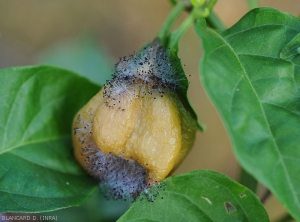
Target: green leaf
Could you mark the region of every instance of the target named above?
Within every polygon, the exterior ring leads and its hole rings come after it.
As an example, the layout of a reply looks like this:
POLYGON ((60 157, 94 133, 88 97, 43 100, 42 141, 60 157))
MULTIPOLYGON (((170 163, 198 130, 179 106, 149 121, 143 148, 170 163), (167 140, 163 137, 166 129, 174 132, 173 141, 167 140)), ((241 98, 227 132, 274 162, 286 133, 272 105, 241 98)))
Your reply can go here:
POLYGON ((259 6, 259 0, 247 0, 248 2, 249 8, 252 9, 260 7, 259 6))
POLYGON ((87 202, 82 205, 78 207, 73 207, 52 212, 42 213, 42 215, 49 216, 57 216, 57 222, 64 222, 68 221, 75 222, 96 222, 94 221, 101 222, 114 222, 124 214, 126 210, 130 207, 131 203, 129 200, 125 201, 121 200, 118 201, 114 200, 107 200, 104 196, 100 189, 98 189, 94 194, 87 202))
POLYGON ((73 157, 71 139, 71 123, 76 112, 98 91, 100 87, 71 72, 56 68, 44 66, 24 67, 0 70, 0 191, 0 212, 39 212, 55 210, 81 204, 89 198, 95 190, 97 185, 79 166, 73 157))
POLYGON ((290 61, 299 66, 300 64, 300 57, 299 53, 300 45, 300 33, 299 33, 289 42, 288 42, 282 50, 280 54, 280 58, 290 61))
MULTIPOLYGON (((124 215, 118 220, 119 222, 126 221, 197 221, 205 222, 218 221, 238 222, 243 221, 264 222, 269 221, 266 211, 257 198, 251 191, 224 175, 213 171, 196 171, 168 178, 163 182, 165 190, 161 190, 157 199, 152 202, 145 200, 138 199, 124 215)), ((157 187, 153 187, 149 192, 154 192, 157 187)))
POLYGON ((201 37, 204 50, 204 56, 201 63, 201 77, 203 85, 222 116, 231 138, 236 156, 243 167, 269 188, 276 197, 283 203, 296 219, 300 220, 300 126, 300 68, 293 58, 298 57, 294 50, 300 30, 300 20, 291 15, 269 8, 253 9, 247 14, 234 26, 220 34, 206 28, 204 20, 198 22, 195 27, 197 34, 201 37))
POLYGON ((96 39, 89 35, 85 35, 71 41, 63 42, 57 44, 46 50, 36 59, 39 64, 45 64, 54 65, 63 68, 71 70, 80 74, 101 85, 105 84, 106 80, 110 79, 112 75, 114 66, 111 60, 105 53, 102 47, 100 48, 96 41, 96 39))
POLYGON ((242 168, 240 169, 239 182, 239 183, 251 190, 252 192, 256 193, 257 188, 258 184, 257 180, 255 178, 242 168))
POLYGON ((174 64, 174 66, 176 66, 178 70, 180 82, 177 90, 177 94, 182 103, 186 110, 190 113, 196 124, 198 130, 203 131, 205 130, 205 126, 200 123, 198 119, 198 117, 194 109, 193 108, 188 96, 189 81, 188 80, 184 70, 183 69, 181 62, 177 55, 177 52, 171 52, 170 51, 169 56, 174 64))
POLYGON ((225 25, 223 23, 220 19, 216 14, 215 12, 211 11, 209 16, 206 18, 207 24, 208 26, 217 30, 218 30, 222 31, 226 29, 225 25))

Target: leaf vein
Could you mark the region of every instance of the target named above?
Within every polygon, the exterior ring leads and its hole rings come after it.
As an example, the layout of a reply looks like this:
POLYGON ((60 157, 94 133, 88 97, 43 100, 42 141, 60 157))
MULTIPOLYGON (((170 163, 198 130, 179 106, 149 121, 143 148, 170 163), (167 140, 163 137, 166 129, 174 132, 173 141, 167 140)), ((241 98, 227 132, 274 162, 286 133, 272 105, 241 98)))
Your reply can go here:
POLYGON ((279 108, 289 111, 290 113, 297 116, 298 117, 300 117, 300 114, 294 111, 289 109, 286 107, 282 106, 278 104, 273 103, 265 101, 260 101, 263 103, 278 107, 279 108))
POLYGON ((20 92, 21 94, 21 90, 26 84, 27 83, 34 77, 35 77, 35 74, 34 74, 29 78, 25 80, 27 81, 22 82, 21 86, 19 87, 17 92, 16 93, 15 97, 14 97, 10 107, 8 117, 5 124, 3 125, 5 125, 4 129, 4 133, 2 141, 2 146, 4 146, 4 145, 7 140, 7 132, 8 132, 7 128, 9 124, 10 120, 12 116, 12 111, 14 108, 16 103, 17 97, 18 99, 20 92))
POLYGON ((235 32, 227 35, 222 33, 222 35, 224 38, 231 37, 235 35, 237 35, 248 31, 252 31, 252 29, 257 29, 255 28, 264 29, 269 26, 274 26, 272 27, 277 26, 287 28, 289 28, 297 32, 299 32, 299 30, 294 28, 293 27, 282 24, 267 24, 265 25, 254 26, 250 28, 244 29, 241 31, 235 32))
MULTIPOLYGON (((235 56, 243 71, 244 76, 245 76, 254 94, 257 99, 264 118, 266 125, 267 128, 271 136, 272 143, 274 144, 274 147, 277 153, 282 166, 284 171, 285 171, 285 175, 288 182, 288 184, 291 190, 294 195, 296 194, 294 186, 292 184, 290 176, 288 172, 289 172, 282 157, 282 155, 279 148, 277 143, 275 139, 267 117, 264 109, 262 105, 262 102, 259 97, 255 89, 252 84, 251 80, 250 80, 244 67, 239 59, 238 55, 235 52, 230 46, 228 43, 228 47, 232 50, 232 52, 235 56)), ((296 203, 299 208, 300 206, 299 199, 295 198, 296 203)))
POLYGON ((38 140, 34 140, 22 143, 23 144, 18 144, 14 146, 9 147, 0 151, 0 155, 1 155, 14 149, 20 148, 20 147, 28 145, 35 144, 57 140, 69 138, 71 137, 70 134, 66 134, 64 135, 56 136, 52 137, 44 138, 38 140))

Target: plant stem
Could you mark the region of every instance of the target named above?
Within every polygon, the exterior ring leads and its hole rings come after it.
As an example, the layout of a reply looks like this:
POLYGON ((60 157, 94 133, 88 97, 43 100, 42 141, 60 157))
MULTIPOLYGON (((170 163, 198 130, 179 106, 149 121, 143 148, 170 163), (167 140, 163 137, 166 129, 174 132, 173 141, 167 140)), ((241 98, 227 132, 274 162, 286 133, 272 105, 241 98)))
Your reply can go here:
MULTIPOLYGON (((193 23, 196 19, 201 18, 206 18, 205 12, 199 14, 199 10, 198 12, 196 7, 191 11, 189 15, 180 26, 177 30, 170 34, 172 26, 182 11, 186 9, 184 4, 182 1, 175 4, 176 1, 172 0, 169 0, 171 4, 175 5, 175 6, 165 21, 157 35, 161 41, 161 45, 165 47, 165 48, 169 48, 171 52, 177 53, 178 49, 178 43, 182 36, 193 23)), ((213 8, 217 1, 218 0, 211 0, 208 4, 206 8, 210 14, 207 20, 208 24, 212 27, 224 31, 225 27, 218 17, 212 11, 213 8)))
MULTIPOLYGON (((213 12, 213 8, 217 2, 219 0, 212 0, 208 3, 207 8, 209 9, 210 13, 210 14, 206 19, 208 26, 209 26, 214 29, 216 29, 222 31, 226 29, 226 27, 217 15, 213 12)), ((194 8, 192 7, 186 7, 185 5, 185 11, 190 12, 188 13, 193 13, 192 9, 194 8)), ((176 4, 176 0, 169 0, 169 1, 174 7, 176 4)))
POLYGON ((214 6, 217 2, 219 0, 212 0, 208 3, 207 8, 208 8, 211 13, 212 11, 214 6))
POLYGON ((177 1, 176 3, 176 0, 169 0, 169 1, 172 5, 176 5, 177 1))
POLYGON ((170 37, 170 41, 168 47, 172 52, 174 49, 176 53, 178 50, 178 43, 181 38, 183 35, 187 30, 193 23, 194 21, 194 16, 192 12, 184 21, 177 30, 172 33, 170 37))
POLYGON ((212 11, 211 11, 209 16, 206 20, 208 25, 212 28, 222 31, 226 29, 226 27, 216 14, 212 11))
POLYGON ((266 191, 263 196, 262 196, 260 200, 262 204, 264 204, 266 200, 270 197, 272 193, 271 194, 270 190, 266 190, 266 191))
POLYGON ((185 8, 185 6, 183 2, 178 2, 172 10, 171 12, 165 21, 158 33, 157 36, 158 37, 161 39, 161 43, 164 47, 167 44, 169 35, 173 24, 178 17, 185 8))
POLYGON ((250 9, 253 9, 259 7, 259 5, 258 0, 248 0, 248 4, 250 9))

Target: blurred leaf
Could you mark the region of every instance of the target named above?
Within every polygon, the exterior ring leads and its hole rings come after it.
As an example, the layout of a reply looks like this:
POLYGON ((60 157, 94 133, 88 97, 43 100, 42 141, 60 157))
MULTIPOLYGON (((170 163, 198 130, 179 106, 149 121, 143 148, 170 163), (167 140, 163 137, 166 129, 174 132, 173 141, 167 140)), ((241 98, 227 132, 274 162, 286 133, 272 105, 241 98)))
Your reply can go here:
POLYGON ((114 66, 110 59, 98 45, 95 39, 90 36, 83 36, 79 38, 72 41, 63 42, 53 46, 44 52, 38 57, 37 62, 40 64, 46 64, 53 65, 74 71, 88 78, 94 82, 104 86, 105 81, 111 78, 114 66))
POLYGON ((65 70, 44 66, 24 67, 0 70, 0 171, 0 212, 39 212, 55 210, 81 204, 89 198, 98 186, 79 166, 73 157, 71 141, 71 122, 76 112, 95 94, 99 91, 99 87, 84 78, 65 70))
POLYGON ((294 222, 295 220, 288 214, 283 216, 282 217, 275 221, 276 222, 294 222))
POLYGON ((207 24, 208 26, 217 30, 218 30, 222 31, 226 29, 225 25, 223 23, 219 17, 217 16, 215 12, 211 11, 210 15, 206 18, 207 24))
POLYGON ((248 4, 250 9, 258 8, 259 6, 259 0, 247 0, 248 4))
MULTIPOLYGON (((168 178, 164 182, 165 191, 160 191, 160 196, 153 202, 138 199, 131 207, 118 221, 194 221, 199 221, 204 222, 209 221, 238 222, 243 221, 264 222, 269 221, 266 211, 257 198, 251 191, 224 175, 213 171, 196 171, 168 178)), ((154 187, 148 192, 155 192, 154 190, 160 188, 154 187)))
POLYGON ((113 222, 117 220, 129 207, 131 203, 128 201, 122 201, 106 200, 100 190, 98 189, 90 200, 82 205, 83 206, 69 208, 60 210, 53 212, 43 213, 43 215, 49 216, 57 216, 57 221, 60 222, 70 221, 75 222, 83 222, 81 221, 90 222, 96 222, 94 221, 101 222, 113 222))
POLYGON ((239 183, 251 190, 252 192, 256 193, 258 183, 256 179, 250 174, 242 168, 240 169, 239 182, 239 183))
POLYGON ((218 109, 230 134, 236 156, 243 167, 269 188, 276 197, 283 203, 296 219, 300 220, 300 122, 300 68, 296 62, 299 55, 295 53, 294 47, 300 31, 300 20, 289 14, 270 8, 262 8, 253 10, 244 16, 236 25, 220 34, 206 28, 204 20, 198 22, 195 27, 197 34, 201 37, 204 50, 204 56, 201 63, 201 74, 202 82, 212 100, 218 109))

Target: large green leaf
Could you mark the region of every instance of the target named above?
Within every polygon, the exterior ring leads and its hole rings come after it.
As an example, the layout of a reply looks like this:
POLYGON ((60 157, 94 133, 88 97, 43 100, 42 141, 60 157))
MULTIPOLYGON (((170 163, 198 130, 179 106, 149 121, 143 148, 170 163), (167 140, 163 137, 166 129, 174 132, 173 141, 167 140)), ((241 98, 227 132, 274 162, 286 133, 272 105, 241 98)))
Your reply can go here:
POLYGON ((201 37, 204 50, 204 56, 201 63, 201 76, 203 85, 219 111, 229 132, 237 158, 243 167, 269 188, 293 215, 296 219, 300 220, 300 90, 299 45, 300 20, 291 15, 269 8, 254 9, 244 16, 236 25, 220 34, 206 28, 204 20, 198 22, 195 27, 197 34, 201 37))
POLYGON ((254 193, 226 176, 217 172, 209 171, 196 171, 168 178, 163 182, 165 190, 155 187, 148 192, 155 192, 159 191, 159 196, 152 203, 145 200, 138 199, 124 215, 118 220, 119 222, 138 221, 187 221, 191 222, 195 221, 208 222, 214 221, 233 222, 247 221, 260 222, 264 222, 269 221, 266 211, 254 193))
POLYGON ((74 116, 81 106, 86 103, 100 88, 84 78, 65 70, 44 66, 24 67, 0 70, 0 191, 0 212, 40 212, 53 210, 81 204, 91 196, 97 186, 95 182, 83 172, 73 157, 71 141, 71 124, 74 116))

